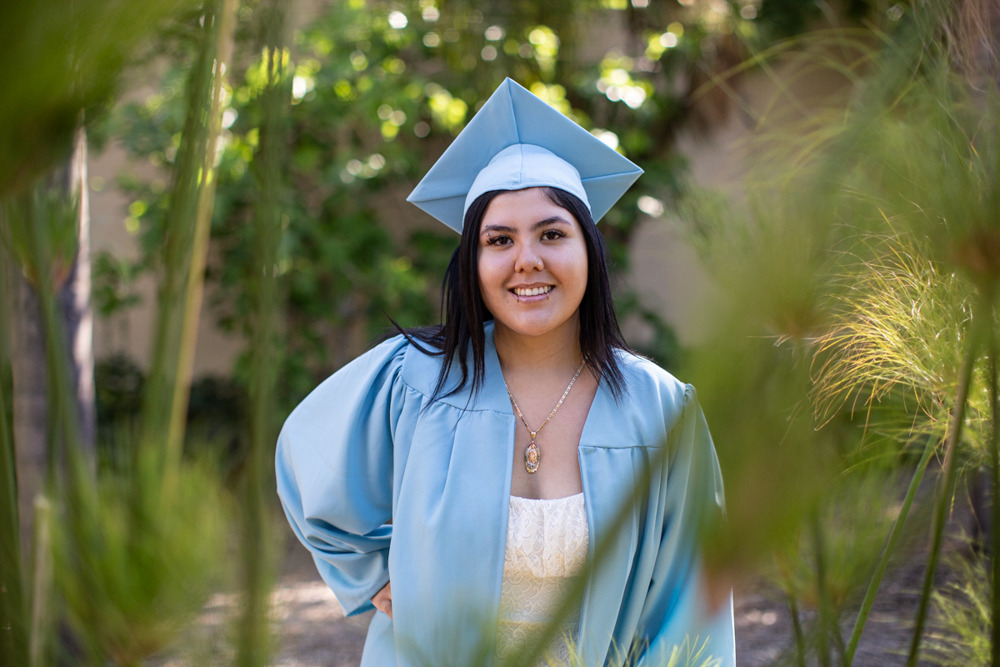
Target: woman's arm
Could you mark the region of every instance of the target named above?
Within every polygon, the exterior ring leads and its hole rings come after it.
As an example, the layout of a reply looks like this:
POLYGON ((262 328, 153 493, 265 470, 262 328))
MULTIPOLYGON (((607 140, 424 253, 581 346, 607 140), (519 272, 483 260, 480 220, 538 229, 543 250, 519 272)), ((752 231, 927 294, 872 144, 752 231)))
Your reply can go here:
POLYGON ((391 534, 393 470, 393 439, 409 390, 400 379, 406 341, 400 336, 375 347, 328 378, 299 405, 285 423, 277 445, 276 468, 278 492, 293 532, 312 554, 322 577, 329 584, 348 616, 372 609, 371 600, 388 584, 388 552, 391 534))

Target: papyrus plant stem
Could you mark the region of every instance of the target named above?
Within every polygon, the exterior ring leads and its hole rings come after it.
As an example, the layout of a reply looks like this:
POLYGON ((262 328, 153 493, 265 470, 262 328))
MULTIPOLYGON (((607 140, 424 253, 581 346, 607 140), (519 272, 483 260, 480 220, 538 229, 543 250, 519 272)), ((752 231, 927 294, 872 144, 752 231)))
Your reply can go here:
POLYGON ((921 457, 914 472, 899 512, 894 522, 886 543, 871 579, 864 599, 858 614, 844 657, 844 667, 850 667, 883 578, 902 533, 907 518, 931 457, 936 448, 937 440, 928 437, 921 457))
POLYGON ((45 496, 39 494, 34 500, 34 538, 32 548, 32 604, 30 622, 29 663, 31 667, 42 667, 46 662, 46 649, 51 630, 52 576, 52 547, 51 533, 52 513, 51 504, 45 496))
POLYGON ((818 657, 821 667, 830 667, 830 661, 829 632, 836 632, 832 622, 826 582, 826 572, 824 554, 824 539, 822 526, 818 514, 814 512, 810 523, 814 552, 816 575, 817 596, 819 611, 819 628, 817 646, 818 657))
POLYGON ((789 610, 793 625, 797 659, 796 667, 806 667, 806 644, 799 613, 797 601, 793 592, 790 590, 788 594, 788 600, 789 610))
POLYGON ((992 489, 991 508, 991 547, 990 551, 992 572, 991 627, 991 667, 1000 667, 1000 510, 998 500, 1000 492, 1000 431, 1000 390, 998 386, 998 373, 996 357, 998 350, 995 322, 995 299, 990 298, 990 310, 987 319, 990 324, 988 329, 989 391, 991 410, 991 431, 988 445, 990 458, 992 489))
MULTIPOLYGON (((50 398, 48 431, 52 446, 49 452, 50 460, 49 497, 40 496, 34 500, 35 528, 32 558, 30 627, 29 636, 29 665, 39 667, 46 661, 46 649, 51 632, 52 576, 51 529, 53 501, 58 502, 67 490, 72 498, 78 494, 77 475, 81 468, 79 464, 80 449, 79 422, 71 387, 69 358, 61 318, 57 313, 51 262, 52 257, 51 230, 60 211, 59 204, 47 196, 44 185, 39 185, 31 192, 22 196, 19 205, 8 211, 10 225, 19 225, 26 242, 27 260, 38 278, 36 285, 45 340, 47 378, 50 398), (56 474, 64 470, 56 465, 56 460, 65 463, 66 490, 58 483, 63 480, 56 474)), ((70 512, 75 511, 76 504, 71 501, 68 505, 70 512)))
MULTIPOLYGON (((0 663, 13 665, 27 664, 28 660, 26 626, 27 611, 23 588, 23 575, 20 544, 14 445, 7 410, 9 399, 6 378, 0 376, 0 663)), ((9 323, 7 267, 5 262, 0 268, 0 322, 9 323)), ((0 366, 5 373, 9 350, 4 348, 0 353, 0 366)), ((6 263, 7 259, 4 249, 0 247, 0 256, 6 263)), ((0 224, 4 223, 4 211, 0 207, 0 224)))
POLYGON ((150 374, 143 409, 143 437, 145 442, 162 443, 164 450, 164 472, 168 477, 178 464, 181 455, 190 383, 215 187, 215 147, 221 124, 222 81, 231 49, 235 0, 206 0, 198 54, 188 82, 188 107, 173 177, 170 205, 166 221, 163 266, 164 272, 159 294, 157 320, 150 374))
POLYGON ((253 162, 258 190, 258 199, 253 222, 253 257, 248 283, 251 328, 250 332, 249 425, 250 447, 242 489, 244 497, 241 512, 244 606, 238 629, 237 666, 242 667, 263 667, 269 663, 270 625, 268 615, 268 595, 272 580, 273 535, 269 499, 274 497, 270 475, 273 465, 275 434, 276 326, 277 299, 276 276, 282 221, 281 196, 282 166, 287 138, 284 121, 290 97, 286 82, 283 48, 285 0, 270 0, 262 5, 260 11, 267 84, 261 95, 261 121, 259 149, 253 162))
POLYGON ((218 0, 215 18, 217 23, 215 61, 212 71, 212 87, 207 126, 207 136, 200 166, 200 191, 198 195, 192 251, 184 303, 184 308, 177 368, 177 380, 174 385, 167 442, 171 456, 178 457, 182 447, 199 320, 203 299, 204 278, 217 179, 215 171, 216 146, 221 129, 223 86, 232 51, 236 4, 236 0, 218 0))
POLYGON ((969 389, 983 327, 992 326, 989 317, 990 309, 988 303, 983 301, 984 308, 976 309, 970 328, 969 339, 960 371, 954 404, 952 408, 943 466, 945 474, 940 481, 932 525, 932 538, 924 580, 906 667, 916 667, 936 570, 949 503, 954 488, 957 471, 956 464, 958 443, 962 435, 969 389))

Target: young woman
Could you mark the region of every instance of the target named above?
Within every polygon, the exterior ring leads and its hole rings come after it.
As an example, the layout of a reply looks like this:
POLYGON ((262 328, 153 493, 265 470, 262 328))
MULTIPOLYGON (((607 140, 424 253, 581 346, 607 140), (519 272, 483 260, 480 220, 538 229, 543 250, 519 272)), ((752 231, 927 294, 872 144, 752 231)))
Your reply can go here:
POLYGON ((549 658, 567 661, 572 647, 580 664, 597 666, 625 657, 654 666, 679 649, 734 665, 732 601, 712 610, 706 600, 697 549, 698 529, 721 513, 721 481, 712 443, 693 389, 627 349, 615 319, 604 244, 595 224, 642 171, 514 82, 505 81, 408 198, 463 234, 445 279, 445 324, 402 334, 372 349, 330 377, 297 407, 283 427, 277 450, 277 487, 290 523, 349 616, 376 608, 363 654, 362 666, 504 664, 555 619, 566 632, 547 645, 549 658))

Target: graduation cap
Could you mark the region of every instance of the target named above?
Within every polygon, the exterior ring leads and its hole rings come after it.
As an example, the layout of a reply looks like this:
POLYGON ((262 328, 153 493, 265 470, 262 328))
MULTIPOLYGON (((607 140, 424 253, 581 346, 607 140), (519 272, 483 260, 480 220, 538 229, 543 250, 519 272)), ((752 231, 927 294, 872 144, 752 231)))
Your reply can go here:
POLYGON ((406 199, 461 234, 466 210, 477 197, 491 190, 516 190, 534 187, 550 186, 562 189, 578 197, 588 206, 595 221, 601 218, 643 172, 639 167, 508 77, 491 96, 406 199))

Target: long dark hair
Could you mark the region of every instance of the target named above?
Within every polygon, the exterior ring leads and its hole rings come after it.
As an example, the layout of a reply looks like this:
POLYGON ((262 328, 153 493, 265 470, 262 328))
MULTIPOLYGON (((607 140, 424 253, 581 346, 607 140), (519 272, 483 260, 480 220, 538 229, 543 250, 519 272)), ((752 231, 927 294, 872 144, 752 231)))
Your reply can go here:
MULTIPOLYGON (((472 352, 472 388, 475 393, 483 385, 485 373, 485 345, 484 322, 495 318, 482 300, 478 276, 479 233, 484 215, 491 201, 505 190, 494 190, 480 195, 470 206, 465 216, 460 246, 453 253, 442 284, 441 310, 444 322, 437 326, 403 329, 393 322, 399 332, 424 353, 444 358, 432 399, 437 397, 443 389, 453 363, 457 358, 461 371, 461 383, 444 395, 451 395, 462 389, 469 380, 467 353, 471 344, 472 352)), ((572 214, 579 223, 585 240, 588 260, 587 285, 579 308, 580 320, 580 346, 585 361, 609 387, 617 401, 625 394, 625 385, 616 350, 630 351, 620 330, 614 308, 609 276, 607 248, 587 206, 576 196, 555 187, 547 187, 543 190, 551 202, 572 214)))

